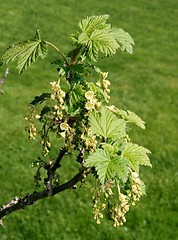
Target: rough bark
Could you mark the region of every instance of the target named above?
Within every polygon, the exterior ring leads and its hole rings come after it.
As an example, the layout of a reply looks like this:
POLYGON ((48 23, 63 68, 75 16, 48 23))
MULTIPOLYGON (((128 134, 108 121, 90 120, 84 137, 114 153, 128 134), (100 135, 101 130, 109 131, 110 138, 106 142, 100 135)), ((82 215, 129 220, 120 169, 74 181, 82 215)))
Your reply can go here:
POLYGON ((36 192, 36 191, 30 194, 29 193, 27 194, 22 198, 15 197, 15 198, 5 205, 4 204, 0 210, 0 222, 1 226, 3 224, 2 219, 5 216, 10 214, 15 211, 22 209, 25 209, 27 206, 35 204, 38 200, 52 196, 53 196, 65 190, 75 188, 75 185, 84 178, 86 173, 84 172, 86 171, 84 168, 70 180, 65 183, 53 188, 51 193, 49 196, 49 192, 50 191, 46 190, 40 192, 36 192))

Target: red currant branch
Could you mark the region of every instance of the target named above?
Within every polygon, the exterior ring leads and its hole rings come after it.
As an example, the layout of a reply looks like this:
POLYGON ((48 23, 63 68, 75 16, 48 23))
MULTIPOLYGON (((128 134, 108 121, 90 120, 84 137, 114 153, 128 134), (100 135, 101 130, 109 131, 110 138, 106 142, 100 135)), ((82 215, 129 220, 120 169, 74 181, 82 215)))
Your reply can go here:
MULTIPOLYGON (((30 194, 29 193, 27 194, 22 198, 15 197, 15 198, 5 205, 4 204, 0 210, 0 223, 2 226, 2 218, 7 215, 11 214, 13 212, 21 209, 25 209, 28 206, 35 204, 38 200, 49 197, 48 190, 43 190, 45 191, 37 192, 36 191, 30 194)), ((75 185, 83 179, 85 178, 87 173, 86 168, 82 168, 78 174, 77 174, 71 179, 65 183, 53 188, 52 194, 49 196, 53 196, 65 190, 75 188, 75 185)))

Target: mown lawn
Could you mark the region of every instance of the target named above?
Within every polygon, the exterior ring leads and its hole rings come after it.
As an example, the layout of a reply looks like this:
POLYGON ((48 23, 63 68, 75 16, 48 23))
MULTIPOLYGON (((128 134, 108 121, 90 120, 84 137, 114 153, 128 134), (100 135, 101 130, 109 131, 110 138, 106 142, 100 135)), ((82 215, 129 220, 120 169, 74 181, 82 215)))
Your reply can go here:
MULTIPOLYGON (((125 1, 87 0, 83 1, 67 0, 26 1, 12 0, 10 2, 2 1, 0 8, 0 55, 9 45, 33 36, 36 29, 40 29, 44 38, 57 44, 65 51, 70 50, 69 34, 77 31, 77 23, 80 19, 90 15, 109 14, 111 23, 129 32, 135 40, 135 50, 133 55, 119 53, 111 59, 102 59, 98 65, 102 69, 109 72, 109 79, 112 84, 112 103, 123 109, 128 109, 137 113, 146 121, 146 130, 141 130, 137 128, 132 128, 132 139, 152 151, 151 159, 154 168, 141 168, 142 178, 147 185, 147 195, 127 215, 127 222, 123 227, 114 228, 104 220, 102 225, 96 225, 93 219, 89 191, 81 189, 62 193, 54 198, 41 201, 36 205, 15 213, 4 218, 4 226, 0 228, 0 239, 4 240, 49 239, 77 240, 81 239, 110 240, 166 240, 171 239, 178 240, 178 113, 178 77, 177 58, 178 46, 177 42, 178 36, 178 23, 177 19, 178 9, 176 0, 165 1, 161 0, 148 1, 148 0, 125 1)), ((37 144, 28 141, 24 130, 25 124, 24 117, 27 105, 34 96, 50 89, 49 82, 57 79, 56 71, 51 69, 50 63, 56 55, 52 49, 45 61, 41 61, 22 75, 18 75, 14 65, 10 65, 10 73, 3 87, 5 94, 0 96, 0 204, 4 204, 16 196, 22 196, 26 193, 34 191, 33 178, 34 171, 30 166, 32 161, 37 155, 39 148, 37 144)), ((66 177, 76 170, 68 161, 66 169, 66 177)), ((4 74, 5 66, 0 68, 0 75, 4 74)))

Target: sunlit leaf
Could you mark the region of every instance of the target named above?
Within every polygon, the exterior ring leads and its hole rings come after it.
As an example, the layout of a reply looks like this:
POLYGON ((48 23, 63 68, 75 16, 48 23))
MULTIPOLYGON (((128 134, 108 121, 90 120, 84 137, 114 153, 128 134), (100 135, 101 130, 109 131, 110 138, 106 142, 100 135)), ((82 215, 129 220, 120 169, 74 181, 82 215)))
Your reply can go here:
POLYGON ((127 120, 130 122, 134 123, 138 126, 143 129, 145 129, 145 123, 138 115, 131 111, 127 110, 128 115, 127 116, 127 120))
POLYGON ((105 23, 107 22, 106 21, 109 17, 109 15, 101 15, 97 16, 93 16, 87 17, 87 18, 82 20, 79 22, 79 26, 83 32, 84 32, 89 35, 96 29, 100 30, 104 30, 108 29, 109 25, 105 23))
POLYGON ((145 129, 145 123, 138 115, 133 112, 129 110, 125 111, 121 109, 119 109, 115 107, 114 108, 114 112, 118 115, 119 115, 124 119, 129 122, 133 123, 140 127, 140 128, 145 129))
POLYGON ((133 53, 133 49, 134 41, 130 34, 124 31, 123 29, 119 28, 113 28, 111 32, 114 37, 117 41, 119 45, 119 48, 123 51, 125 51, 131 54, 133 53))
POLYGON ((119 28, 112 28, 110 24, 106 23, 107 20, 109 16, 107 15, 102 15, 98 16, 92 16, 82 20, 79 22, 79 26, 82 32, 77 34, 72 38, 74 42, 78 45, 81 45, 84 51, 84 54, 94 61, 97 61, 99 53, 100 52, 105 56, 111 56, 116 53, 117 48, 118 49, 122 49, 120 50, 125 51, 131 54, 133 51, 133 46, 134 42, 132 38, 129 33, 125 32, 123 29, 119 28))
POLYGON ((133 143, 129 142, 130 143, 125 144, 125 146, 122 152, 122 157, 125 158, 130 168, 137 172, 138 172, 139 168, 139 165, 152 166, 150 162, 150 160, 147 154, 151 153, 150 152, 149 150, 143 147, 133 143))
POLYGON ((118 157, 112 158, 108 152, 102 149, 97 149, 94 153, 89 156, 85 163, 85 167, 95 167, 99 179, 102 184, 104 184, 107 180, 116 178, 121 179, 124 181, 126 181, 128 174, 128 169, 125 163, 122 158, 118 157))
POLYGON ((96 134, 105 138, 119 138, 124 135, 126 125, 124 120, 118 118, 118 117, 105 107, 102 107, 100 112, 92 112, 89 116, 89 121, 91 126, 92 132, 96 134))
POLYGON ((6 64, 17 60, 17 68, 20 74, 21 73, 22 73, 24 69, 26 69, 31 66, 32 63, 36 62, 36 61, 39 57, 44 58, 46 57, 47 51, 47 46, 46 42, 40 39, 39 31, 37 31, 35 36, 33 39, 24 41, 14 45, 10 46, 6 51, 0 60, 0 64, 6 64))

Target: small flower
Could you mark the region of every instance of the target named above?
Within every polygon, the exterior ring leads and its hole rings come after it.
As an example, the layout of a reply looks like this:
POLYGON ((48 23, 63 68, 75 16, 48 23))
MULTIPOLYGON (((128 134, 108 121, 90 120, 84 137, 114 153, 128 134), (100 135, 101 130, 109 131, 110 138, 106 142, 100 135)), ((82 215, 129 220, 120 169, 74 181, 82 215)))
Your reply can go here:
POLYGON ((36 132, 36 129, 33 125, 31 129, 31 130, 33 133, 36 132))
POLYGON ((116 112, 115 107, 114 105, 110 106, 107 106, 108 109, 113 112, 116 112))
POLYGON ((101 220, 103 218, 103 214, 101 213, 99 213, 98 216, 101 220))
POLYGON ((105 91, 108 93, 110 93, 110 89, 107 88, 105 91))
POLYGON ((109 80, 105 79, 104 78, 103 83, 104 85, 109 86, 111 85, 109 84, 111 84, 109 80))
POLYGON ((137 172, 132 172, 132 178, 138 178, 139 176, 137 172))
POLYGON ((65 138, 66 134, 65 132, 62 132, 60 133, 61 137, 65 138))
POLYGON ((65 131, 69 129, 69 125, 66 123, 64 122, 60 124, 60 126, 61 130, 65 131))
POLYGON ((103 211, 106 207, 106 204, 103 203, 101 206, 101 208, 103 211))
POLYGON ((121 202, 126 202, 127 200, 127 196, 121 193, 120 192, 119 199, 121 202))
POLYGON ((58 105, 54 105, 53 108, 56 110, 58 110, 59 106, 58 108, 58 105))
POLYGON ((100 108, 101 106, 101 102, 97 102, 96 105, 97 108, 100 108))
POLYGON ((63 99, 65 96, 65 92, 62 90, 60 90, 60 94, 63 99))
POLYGON ((51 94, 51 99, 54 100, 55 99, 55 95, 53 94, 51 94))
POLYGON ((98 87, 101 87, 101 82, 99 81, 97 81, 96 84, 98 87))
POLYGON ((87 91, 85 94, 86 99, 90 100, 94 98, 94 92, 92 91, 87 91))
POLYGON ((48 142, 46 142, 46 145, 48 149, 51 148, 51 144, 48 140, 48 142))
POLYGON ((50 82, 50 83, 52 86, 53 91, 56 92, 60 90, 59 81, 58 83, 54 82, 50 82))
POLYGON ((40 115, 36 114, 35 117, 36 119, 40 119, 42 117, 40 115))
POLYGON ((62 103, 63 105, 64 101, 62 97, 59 97, 58 100, 61 105, 62 103))
POLYGON ((106 79, 108 76, 108 72, 101 72, 101 75, 102 79, 106 79))
POLYGON ((91 104, 95 105, 97 103, 97 99, 96 98, 92 98, 90 101, 91 104))
POLYGON ((94 109, 94 104, 90 102, 87 102, 85 106, 86 109, 89 110, 94 109))
POLYGON ((97 224, 101 224, 101 222, 98 218, 96 222, 97 224))

